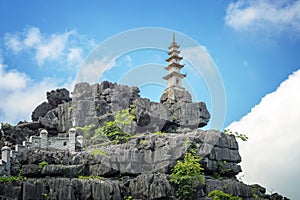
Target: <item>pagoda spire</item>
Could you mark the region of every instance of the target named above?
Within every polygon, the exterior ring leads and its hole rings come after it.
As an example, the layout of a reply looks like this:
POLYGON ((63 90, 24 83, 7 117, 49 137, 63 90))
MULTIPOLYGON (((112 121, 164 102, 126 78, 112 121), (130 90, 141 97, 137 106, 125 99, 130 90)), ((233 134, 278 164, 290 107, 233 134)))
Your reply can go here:
POLYGON ((163 78, 168 81, 168 88, 173 87, 182 88, 182 79, 187 76, 185 75, 187 74, 182 74, 181 75, 180 70, 185 66, 179 63, 182 59, 183 58, 179 55, 180 53, 179 47, 180 47, 176 42, 175 37, 175 33, 173 33, 173 40, 169 47, 169 49, 168 53, 169 57, 165 60, 169 63, 167 67, 164 68, 167 70, 168 70, 168 74, 165 76, 163 78))

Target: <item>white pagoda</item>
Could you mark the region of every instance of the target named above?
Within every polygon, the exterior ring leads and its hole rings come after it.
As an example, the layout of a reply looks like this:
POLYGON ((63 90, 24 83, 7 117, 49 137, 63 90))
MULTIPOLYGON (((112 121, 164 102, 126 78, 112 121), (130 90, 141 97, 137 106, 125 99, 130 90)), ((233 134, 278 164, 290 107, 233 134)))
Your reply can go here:
POLYGON ((164 69, 168 70, 168 74, 162 78, 168 81, 168 84, 166 89, 163 93, 160 99, 161 104, 162 103, 170 103, 172 104, 177 102, 184 103, 191 103, 192 101, 191 95, 189 93, 182 85, 182 79, 186 77, 186 74, 182 74, 180 71, 184 66, 185 65, 179 63, 182 59, 182 57, 178 54, 180 54, 179 45, 176 43, 175 38, 175 34, 173 34, 173 40, 169 47, 169 49, 168 53, 169 57, 165 60, 169 63, 168 66, 164 69))
POLYGON ((165 60, 170 64, 164 69, 168 70, 168 74, 162 78, 168 81, 168 88, 173 87, 178 87, 178 89, 181 89, 182 87, 182 80, 185 76, 186 78, 186 74, 182 74, 181 75, 180 70, 185 66, 179 63, 182 59, 183 58, 179 55, 180 51, 179 48, 180 46, 176 43, 175 38, 175 32, 173 35, 173 40, 169 47, 169 53, 168 51, 169 58, 165 60))

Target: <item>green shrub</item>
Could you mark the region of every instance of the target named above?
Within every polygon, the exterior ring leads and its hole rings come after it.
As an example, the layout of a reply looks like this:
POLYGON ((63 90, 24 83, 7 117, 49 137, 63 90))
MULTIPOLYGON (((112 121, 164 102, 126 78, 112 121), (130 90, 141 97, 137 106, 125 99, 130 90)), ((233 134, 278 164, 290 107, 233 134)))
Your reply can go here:
POLYGON ((22 180, 26 179, 25 178, 21 176, 11 176, 9 177, 0 177, 0 183, 9 182, 17 181, 22 180))
POLYGON ((237 138, 241 139, 243 141, 247 141, 249 139, 248 136, 244 135, 246 134, 241 134, 237 132, 233 132, 229 129, 225 129, 224 132, 224 134, 229 134, 233 135, 237 138))
POLYGON ((91 151, 92 155, 100 155, 105 156, 106 154, 106 152, 102 150, 98 149, 97 150, 93 150, 91 151))
POLYGON ((1 128, 4 129, 8 129, 12 127, 12 125, 8 123, 1 123, 1 128))
POLYGON ((89 138, 90 137, 89 132, 89 131, 97 125, 94 124, 89 124, 91 125, 87 125, 83 127, 75 127, 76 130, 82 131, 83 134, 85 138, 89 138))
POLYGON ((130 134, 124 132, 124 129, 133 122, 134 117, 135 118, 134 114, 134 110, 132 107, 129 109, 125 109, 117 112, 115 116, 115 120, 113 121, 106 122, 103 126, 96 129, 95 132, 95 136, 92 138, 95 139, 102 136, 106 136, 109 140, 114 141, 116 144, 125 143, 131 138, 130 134))
POLYGON ((177 163, 172 170, 171 177, 170 181, 178 185, 178 187, 176 191, 176 197, 181 200, 185 200, 192 199, 192 195, 195 191, 196 186, 200 183, 205 181, 204 180, 203 173, 203 169, 200 164, 201 158, 197 156, 190 152, 187 152, 184 158, 184 161, 178 161, 177 163))
POLYGON ((208 194, 208 198, 209 197, 213 200, 241 200, 243 199, 237 196, 234 196, 230 194, 225 193, 222 191, 218 190, 214 190, 212 191, 208 194))
POLYGON ((42 170, 47 164, 48 166, 48 162, 44 161, 42 163, 41 161, 38 165, 38 169, 42 170))
POLYGON ((96 175, 91 175, 89 176, 78 176, 79 179, 84 179, 89 180, 93 179, 104 180, 104 178, 96 175))

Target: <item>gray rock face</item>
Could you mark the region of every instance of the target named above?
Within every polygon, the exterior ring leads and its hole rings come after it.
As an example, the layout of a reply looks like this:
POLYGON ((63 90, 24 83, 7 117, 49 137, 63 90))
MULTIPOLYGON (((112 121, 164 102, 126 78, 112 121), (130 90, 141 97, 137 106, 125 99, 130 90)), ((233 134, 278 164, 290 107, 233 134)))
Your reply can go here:
POLYGON ((18 175, 21 170, 21 175, 29 178, 23 181, 19 181, 13 184, 9 183, 0 183, 0 192, 0 197, 5 199, 40 199, 46 195, 51 199, 123 199, 127 196, 131 196, 135 199, 175 199, 175 195, 176 185, 170 182, 170 174, 172 169, 178 160, 182 160, 185 154, 190 148, 194 148, 198 156, 202 157, 201 165, 204 169, 205 179, 205 184, 199 184, 195 193, 192 199, 206 199, 209 192, 217 189, 234 195, 238 195, 244 199, 253 199, 254 192, 259 197, 266 199, 279 199, 284 197, 277 195, 265 195, 266 190, 258 185, 247 185, 237 180, 235 177, 241 170, 238 164, 241 160, 238 150, 238 145, 233 135, 228 135, 219 131, 211 130, 207 131, 197 130, 185 133, 143 134, 137 135, 124 144, 111 144, 98 146, 79 153, 71 153, 63 151, 58 151, 54 152, 41 150, 26 150, 17 156, 12 162, 12 175, 18 175), (79 176, 97 176, 106 177, 101 180, 94 178, 89 180, 76 178, 79 176), (1 191, 5 187, 10 188, 13 194, 1 191), (50 163, 42 168, 38 165, 44 161, 50 163), (218 177, 214 178, 216 174, 218 177))
POLYGON ((32 113, 31 117, 32 121, 38 121, 40 117, 44 117, 47 113, 49 111, 55 108, 53 107, 55 106, 53 106, 46 102, 43 102, 43 103, 36 107, 34 111, 32 113))
POLYGON ((67 89, 63 88, 62 89, 58 89, 54 90, 51 91, 46 93, 48 102, 49 104, 55 107, 60 104, 63 103, 71 101, 71 99, 69 95, 69 91, 67 89))
MULTIPOLYGON (((94 179, 90 180, 79 179, 59 178, 42 178, 40 179, 29 179, 25 181, 19 181, 15 184, 9 184, 10 191, 8 193, 7 188, 4 190, 0 190, 0 194, 0 198, 9 199, 25 199, 23 200, 32 199, 44 199, 59 200, 64 199, 68 200, 79 199, 89 199, 118 200, 123 199, 121 192, 123 185, 117 181, 103 180, 94 179)), ((0 183, 0 189, 2 185, 0 183)))
POLYGON ((119 110, 128 109, 132 104, 134 107, 136 120, 133 127, 131 127, 131 132, 152 132, 164 130, 165 131, 176 131, 178 127, 183 128, 196 129, 196 128, 205 126, 209 121, 210 115, 206 107, 205 103, 201 102, 193 103, 190 94, 184 90, 178 90, 175 88, 170 88, 166 90, 161 99, 161 103, 151 102, 149 99, 141 98, 137 87, 130 87, 105 81, 104 83, 91 85, 87 83, 77 83, 73 92, 72 109, 73 107, 73 118, 76 126, 83 127, 87 125, 94 124, 98 127, 104 124, 104 122, 109 121, 119 110))
POLYGON ((138 176, 134 179, 130 181, 129 186, 130 191, 133 197, 133 198, 138 199, 171 199, 176 199, 175 196, 174 188, 170 183, 166 175, 164 174, 160 174, 154 173, 156 174, 142 174, 138 176))
POLYGON ((168 126, 174 124, 178 127, 183 128, 187 128, 192 130, 201 127, 206 126, 210 118, 210 115, 208 111, 204 102, 199 102, 193 103, 190 95, 187 91, 182 88, 172 87, 166 89, 160 99, 160 102, 167 108, 169 117, 168 123, 166 124, 165 129, 166 131, 170 131, 168 126))
POLYGON ((266 189, 258 185, 247 185, 239 181, 235 177, 241 170, 239 164, 241 160, 238 150, 238 144, 234 136, 225 134, 219 131, 213 130, 204 131, 196 128, 204 126, 208 123, 210 116, 205 104, 201 102, 192 102, 191 95, 182 88, 171 87, 164 91, 160 104, 140 97, 138 88, 121 85, 105 81, 100 84, 77 83, 75 87, 72 102, 68 90, 60 89, 46 93, 49 103, 44 103, 37 107, 33 113, 33 122, 20 124, 15 127, 7 125, 0 129, 0 146, 18 144, 30 136, 38 134, 38 129, 46 128, 50 136, 57 135, 64 135, 68 129, 75 126, 84 127, 82 133, 78 131, 77 134, 83 134, 85 147, 82 152, 57 151, 47 151, 43 149, 26 149, 22 152, 14 153, 11 159, 11 165, 10 174, 15 176, 22 175, 28 179, 6 183, 0 182, 0 199, 117 199, 169 199, 175 200, 176 185, 170 182, 170 175, 173 168, 179 160, 183 160, 186 153, 192 149, 195 154, 202 158, 200 165, 204 168, 205 184, 200 183, 192 197, 197 200, 208 199, 208 193, 217 189, 250 200, 256 195, 260 198, 267 199, 288 199, 277 194, 269 195, 265 194, 266 189), (135 119, 125 130, 131 137, 127 143, 117 144, 110 140, 104 135, 92 138, 95 129, 114 119, 117 112, 124 109, 134 109, 135 119), (41 167, 41 162, 48 162, 45 166, 41 167), (156 132, 161 130, 168 133, 156 132), (86 126, 92 127, 88 131, 86 126), (86 177, 81 179, 80 175, 86 177))

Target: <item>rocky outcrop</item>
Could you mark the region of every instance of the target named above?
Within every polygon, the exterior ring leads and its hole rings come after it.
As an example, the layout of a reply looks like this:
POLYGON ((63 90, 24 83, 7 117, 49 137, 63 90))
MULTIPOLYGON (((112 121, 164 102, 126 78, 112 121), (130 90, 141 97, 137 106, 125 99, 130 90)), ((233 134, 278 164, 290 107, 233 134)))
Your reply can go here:
POLYGON ((43 103, 36 107, 34 111, 33 110, 32 115, 31 117, 32 121, 38 121, 40 117, 44 117, 47 113, 49 111, 55 108, 55 107, 46 102, 43 102, 43 103))
POLYGON ((63 88, 62 89, 58 89, 54 90, 51 91, 46 93, 47 99, 49 104, 55 107, 56 107, 60 104, 71 101, 71 99, 69 95, 69 91, 67 89, 63 88))
POLYGON ((272 199, 270 195, 265 194, 266 190, 258 185, 247 185, 239 181, 235 177, 241 170, 238 164, 241 160, 238 150, 238 145, 233 135, 228 135, 218 131, 210 130, 206 131, 196 130, 186 133, 145 134, 133 136, 126 144, 109 144, 91 147, 82 152, 72 153, 64 151, 49 151, 29 149, 22 152, 17 158, 12 161, 12 175, 22 175, 29 179, 8 184, 0 183, 0 188, 5 186, 10 188, 15 193, 11 194, 0 192, 0 197, 12 199, 30 199, 35 198, 39 199, 46 195, 51 199, 124 199, 127 195, 135 199, 175 199, 176 184, 170 182, 171 170, 177 162, 183 158, 186 152, 193 148, 198 156, 202 157, 201 165, 204 169, 205 184, 200 183, 192 199, 203 199, 207 198, 208 193, 214 190, 221 190, 227 193, 240 196, 244 199, 253 199, 254 194, 263 199, 272 199), (46 166, 40 166, 40 162, 47 162, 46 166), (79 179, 80 176, 92 178, 89 179, 79 179))
POLYGON ((135 113, 135 121, 132 128, 132 132, 153 132, 157 131, 176 132, 179 128, 192 130, 206 125, 210 119, 210 115, 206 107, 205 103, 201 102, 193 103, 190 95, 186 90, 181 91, 172 88, 167 90, 168 92, 163 95, 161 99, 161 103, 151 102, 149 99, 141 98, 137 87, 130 87, 105 81, 100 84, 91 85, 87 83, 80 83, 76 84, 73 93, 72 107, 75 126, 83 127, 94 123, 97 128, 106 122, 112 120, 114 115, 120 110, 127 109, 133 106, 135 113))
POLYGON ((160 102, 167 108, 168 112, 168 120, 164 128, 165 131, 172 131, 174 126, 182 128, 187 128, 191 130, 201 127, 206 126, 210 118, 210 115, 208 111, 204 102, 197 102, 193 103, 191 96, 188 91, 183 88, 175 87, 174 86, 166 89, 160 98, 160 102))
POLYGON ((23 146, 23 151, 15 151, 12 147, 9 169, 7 174, 27 178, 20 180, 6 183, 0 181, 0 199, 134 199, 166 199, 175 200, 175 194, 178 186, 170 181, 172 170, 178 161, 182 161, 187 152, 192 152, 202 158, 200 163, 203 170, 205 183, 199 183, 192 198, 197 200, 208 199, 208 193, 214 190, 220 190, 233 195, 237 195, 247 200, 251 200, 255 197, 266 199, 288 199, 276 194, 268 195, 265 188, 258 185, 248 185, 236 179, 236 175, 242 170, 239 164, 241 160, 238 149, 238 144, 234 136, 215 130, 199 130, 198 128, 206 125, 211 117, 204 102, 192 102, 191 95, 183 88, 171 87, 164 91, 159 103, 140 97, 138 88, 112 83, 106 81, 98 84, 79 83, 74 87, 72 100, 67 89, 59 89, 47 93, 48 103, 43 103, 36 108, 32 115, 33 122, 23 122, 16 126, 4 125, 0 130, 0 147, 6 145, 11 147, 15 144, 19 144, 31 136, 38 135, 41 128, 47 129, 49 137, 55 136, 66 137, 67 131, 72 127, 77 127, 77 135, 83 135, 85 147, 83 148, 78 140, 75 149, 80 147, 80 151, 51 150, 50 148, 27 148, 23 146), (120 144, 104 135, 94 135, 95 131, 109 121, 113 120, 117 112, 126 109, 130 109, 134 115, 134 120, 126 127, 127 139, 120 144))

